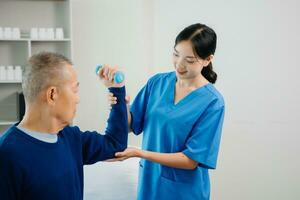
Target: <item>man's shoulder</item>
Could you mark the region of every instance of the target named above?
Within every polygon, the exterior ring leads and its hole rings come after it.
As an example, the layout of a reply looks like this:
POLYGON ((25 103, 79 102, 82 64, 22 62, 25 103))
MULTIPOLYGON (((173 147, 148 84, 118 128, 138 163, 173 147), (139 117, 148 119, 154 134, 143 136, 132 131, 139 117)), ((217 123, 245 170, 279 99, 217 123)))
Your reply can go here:
POLYGON ((4 133, 0 138, 0 160, 12 158, 9 160, 18 160, 19 157, 22 157, 22 155, 20 155, 27 152, 20 151, 19 146, 24 143, 24 141, 18 134, 18 130, 15 128, 17 127, 12 127, 7 130, 4 133))
POLYGON ((59 132, 59 134, 60 136, 65 138, 72 139, 78 139, 78 136, 79 138, 82 132, 78 126, 73 126, 69 125, 65 127, 59 132))
POLYGON ((60 133, 67 134, 74 134, 75 132, 75 134, 80 132, 80 130, 78 126, 77 126, 68 125, 64 127, 60 132, 60 133))
POLYGON ((15 126, 11 126, 13 127, 8 128, 3 134, 0 138, 0 149, 8 148, 9 147, 15 143, 17 135, 16 132, 17 134, 17 128, 16 130, 15 126))

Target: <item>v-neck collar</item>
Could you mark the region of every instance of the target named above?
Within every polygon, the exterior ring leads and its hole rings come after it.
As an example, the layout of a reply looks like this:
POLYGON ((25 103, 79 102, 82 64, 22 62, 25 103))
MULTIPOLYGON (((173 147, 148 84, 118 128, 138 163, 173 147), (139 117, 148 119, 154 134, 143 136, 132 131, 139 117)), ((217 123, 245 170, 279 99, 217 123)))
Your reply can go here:
POLYGON ((176 84, 177 78, 175 72, 172 75, 171 80, 169 86, 170 96, 169 94, 168 100, 170 104, 173 108, 179 107, 180 105, 186 103, 184 102, 188 102, 196 96, 203 92, 208 87, 212 84, 210 83, 208 83, 194 90, 189 93, 184 97, 181 99, 175 104, 175 96, 176 84))

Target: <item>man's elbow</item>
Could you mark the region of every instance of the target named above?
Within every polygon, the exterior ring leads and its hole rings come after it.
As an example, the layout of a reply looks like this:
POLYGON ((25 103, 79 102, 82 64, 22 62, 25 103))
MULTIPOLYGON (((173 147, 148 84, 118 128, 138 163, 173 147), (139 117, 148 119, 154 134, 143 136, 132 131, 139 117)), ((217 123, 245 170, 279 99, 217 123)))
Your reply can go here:
POLYGON ((125 150, 127 148, 128 138, 120 140, 116 140, 116 139, 109 136, 105 135, 106 138, 110 144, 111 147, 114 152, 121 152, 125 150))
POLYGON ((127 141, 124 145, 124 143, 118 143, 116 147, 116 152, 120 152, 124 151, 127 147, 128 146, 127 141))
POLYGON ((127 144, 125 145, 121 145, 120 147, 120 151, 125 151, 123 150, 127 149, 127 144))

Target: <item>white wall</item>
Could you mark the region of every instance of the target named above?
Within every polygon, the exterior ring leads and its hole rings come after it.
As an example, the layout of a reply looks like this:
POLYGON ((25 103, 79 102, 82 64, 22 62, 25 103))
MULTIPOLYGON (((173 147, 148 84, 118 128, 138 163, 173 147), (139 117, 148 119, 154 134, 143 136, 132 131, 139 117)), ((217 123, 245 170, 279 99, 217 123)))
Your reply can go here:
POLYGON ((169 58, 174 39, 178 31, 191 23, 200 22, 206 23, 214 28, 218 35, 218 45, 215 58, 214 66, 219 75, 219 79, 216 85, 223 94, 226 102, 226 112, 222 143, 219 156, 218 169, 212 173, 212 199, 230 200, 235 199, 251 200, 256 199, 300 199, 299 185, 300 177, 298 170, 300 166, 299 154, 300 150, 299 144, 300 138, 298 125, 300 117, 300 81, 298 77, 300 72, 298 58, 300 42, 299 12, 300 2, 295 0, 279 1, 243 1, 237 0, 223 1, 206 1, 192 0, 182 1, 178 0, 168 1, 156 0, 154 4, 154 66, 156 71, 170 69, 162 66, 169 66, 169 58))
MULTIPOLYGON (((151 42, 150 38, 151 36, 149 28, 145 22, 151 21, 150 14, 146 8, 149 3, 137 0, 124 1, 112 0, 73 0, 73 19, 74 61, 79 74, 81 103, 78 110, 76 121, 83 129, 95 129, 104 130, 108 113, 108 106, 106 94, 106 90, 94 74, 96 64, 100 63, 104 63, 122 66, 126 76, 126 81, 127 93, 133 97, 143 85, 149 76, 150 64, 152 60, 151 42)), ((131 135, 129 140, 133 144, 138 144, 138 138, 131 135)))
MULTIPOLYGON (((224 95, 226 102, 226 114, 222 142, 219 156, 218 169, 212 172, 212 199, 230 200, 234 199, 253 200, 263 200, 300 199, 299 185, 300 177, 298 170, 300 166, 299 154, 300 148, 298 144, 300 140, 298 124, 300 117, 300 89, 298 54, 300 43, 300 33, 298 8, 300 4, 297 0, 290 0, 283 1, 275 0, 257 1, 233 0, 224 1, 180 0, 73 0, 74 59, 78 71, 81 84, 81 100, 76 121, 83 129, 97 128, 104 129, 108 111, 106 107, 105 89, 96 79, 93 73, 95 64, 99 62, 117 64, 125 67, 127 78, 127 90, 133 97, 150 75, 156 72, 172 70, 171 57, 174 40, 179 31, 186 26, 196 22, 203 22, 215 29, 218 35, 218 45, 215 57, 214 66, 219 76, 216 86, 224 95)), ((130 137, 131 144, 138 144, 136 138, 130 137)))

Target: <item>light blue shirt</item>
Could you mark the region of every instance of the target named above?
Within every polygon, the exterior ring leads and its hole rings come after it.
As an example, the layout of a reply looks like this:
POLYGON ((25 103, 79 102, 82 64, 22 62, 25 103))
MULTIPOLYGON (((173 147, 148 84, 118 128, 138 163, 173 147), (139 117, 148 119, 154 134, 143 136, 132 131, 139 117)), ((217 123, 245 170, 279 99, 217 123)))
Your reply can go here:
POLYGON ((29 130, 24 128, 20 126, 17 126, 17 128, 25 133, 30 136, 41 141, 49 143, 56 143, 58 139, 58 138, 57 134, 55 134, 43 133, 29 130))
POLYGON ((208 200, 210 195, 210 185, 208 169, 215 169, 216 167, 224 115, 224 101, 222 95, 210 83, 191 92, 176 104, 174 104, 174 96, 176 80, 176 76, 174 72, 155 75, 149 80, 136 97, 131 107, 132 119, 131 128, 135 134, 143 133, 142 149, 156 152, 169 153, 183 152, 185 155, 199 163, 196 169, 192 170, 177 169, 142 159, 140 162, 138 192, 138 200, 174 199, 179 200, 208 200))

